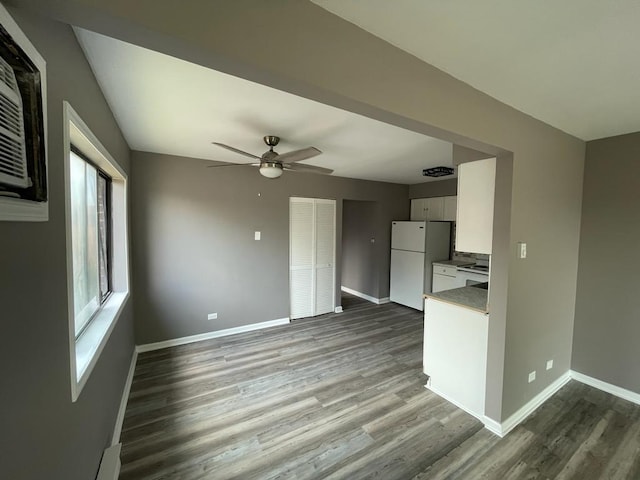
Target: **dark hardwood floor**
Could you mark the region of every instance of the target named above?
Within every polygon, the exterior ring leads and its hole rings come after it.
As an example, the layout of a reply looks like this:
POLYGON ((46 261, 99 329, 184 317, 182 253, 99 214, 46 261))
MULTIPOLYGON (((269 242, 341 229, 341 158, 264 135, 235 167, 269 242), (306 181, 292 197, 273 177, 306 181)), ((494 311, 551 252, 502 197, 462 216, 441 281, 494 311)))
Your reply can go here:
POLYGON ((425 378, 421 371, 422 349, 422 313, 393 304, 379 306, 348 296, 342 301, 346 312, 293 322, 289 325, 140 354, 123 425, 121 479, 384 479, 640 479, 640 407, 575 382, 570 383, 503 440, 489 433, 480 422, 424 388, 425 378))

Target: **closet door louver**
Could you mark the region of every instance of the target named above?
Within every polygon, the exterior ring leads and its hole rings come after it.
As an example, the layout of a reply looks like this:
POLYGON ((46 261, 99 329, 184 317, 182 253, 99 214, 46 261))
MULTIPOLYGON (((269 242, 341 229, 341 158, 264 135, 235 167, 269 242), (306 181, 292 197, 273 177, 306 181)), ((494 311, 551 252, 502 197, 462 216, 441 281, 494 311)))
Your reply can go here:
POLYGON ((335 201, 329 200, 316 200, 316 238, 315 261, 315 283, 316 291, 315 296, 316 302, 314 315, 317 315, 332 312, 334 308, 334 294, 335 290, 334 283, 335 231, 335 201))
POLYGON ((4 59, 0 58, 0 183, 24 188, 29 186, 26 158, 22 100, 18 88, 14 72, 12 68, 4 59))
POLYGON ((314 308, 313 261, 314 237, 314 204, 313 199, 292 198, 290 202, 290 315, 292 319, 312 316, 314 308))
POLYGON ((292 319, 307 317, 332 312, 334 308, 335 274, 335 201, 309 198, 290 198, 290 315, 292 319))

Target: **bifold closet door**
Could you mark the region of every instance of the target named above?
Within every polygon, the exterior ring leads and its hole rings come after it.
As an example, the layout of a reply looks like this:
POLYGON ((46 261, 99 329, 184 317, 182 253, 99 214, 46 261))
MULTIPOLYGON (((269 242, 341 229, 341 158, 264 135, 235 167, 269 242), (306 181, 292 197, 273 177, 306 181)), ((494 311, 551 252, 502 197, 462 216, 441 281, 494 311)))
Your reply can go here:
POLYGON ((290 315, 292 319, 307 317, 334 311, 335 275, 335 200, 329 200, 293 197, 290 200, 290 315))

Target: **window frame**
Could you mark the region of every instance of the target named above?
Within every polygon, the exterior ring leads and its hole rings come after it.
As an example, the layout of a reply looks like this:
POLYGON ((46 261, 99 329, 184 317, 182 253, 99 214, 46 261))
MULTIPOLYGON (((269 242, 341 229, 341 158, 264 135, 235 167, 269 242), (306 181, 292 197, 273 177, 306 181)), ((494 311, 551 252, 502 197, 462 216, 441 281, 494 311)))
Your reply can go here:
MULTIPOLYGON (((113 218, 111 206, 112 186, 112 178, 101 168, 86 155, 75 145, 71 141, 70 150, 70 154, 72 153, 96 170, 96 193, 98 190, 98 183, 101 177, 106 181, 105 196, 106 218, 105 226, 107 242, 105 263, 107 272, 107 290, 103 295, 100 282, 98 286, 100 298, 97 310, 93 312, 85 324, 76 335, 76 341, 88 328, 90 324, 99 312, 112 293, 112 266, 111 262, 112 252, 112 226, 113 218)), ((100 270, 100 261, 98 258, 98 273, 100 270)))
POLYGON ((98 176, 106 180, 105 194, 106 214, 106 219, 105 226, 107 239, 106 252, 106 258, 105 260, 107 272, 107 289, 104 295, 101 295, 101 304, 104 304, 112 292, 113 285, 112 280, 112 258, 113 254, 112 229, 113 218, 112 211, 112 203, 111 199, 112 195, 112 179, 102 169, 98 168, 98 176))
POLYGON ((66 100, 63 104, 65 194, 67 269, 67 302, 69 337, 71 394, 72 403, 77 400, 113 331, 129 298, 128 215, 128 183, 127 174, 106 149, 66 100), (102 170, 111 180, 109 191, 110 213, 109 217, 111 250, 108 254, 110 265, 109 279, 111 292, 104 300, 84 329, 76 337, 75 328, 72 237, 71 220, 71 199, 70 168, 72 145, 80 151, 98 171, 102 170))

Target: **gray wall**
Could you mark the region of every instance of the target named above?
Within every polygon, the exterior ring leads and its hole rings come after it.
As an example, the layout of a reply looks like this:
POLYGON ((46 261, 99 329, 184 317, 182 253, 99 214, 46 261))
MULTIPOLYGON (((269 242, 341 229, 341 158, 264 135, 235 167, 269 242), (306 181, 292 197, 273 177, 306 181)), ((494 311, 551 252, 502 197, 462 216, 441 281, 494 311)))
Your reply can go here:
POLYGON ((507 418, 569 369, 574 319, 585 143, 496 100, 309 2, 266 2, 259 0, 241 0, 233 2, 200 2, 175 8, 175 2, 155 0, 96 2, 92 0, 59 0, 51 3, 38 0, 12 0, 19 4, 104 34, 293 93, 490 154, 513 154, 512 163, 497 164, 512 174, 511 187, 495 198, 501 214, 511 216, 497 221, 502 227, 494 232, 492 281, 505 287, 490 290, 492 346, 504 352, 504 362, 490 362, 487 373, 492 389, 487 393, 486 414, 495 421, 507 418), (517 241, 528 241, 529 259, 516 261, 517 241), (529 385, 526 378, 532 369, 540 372, 537 380, 529 385), (555 358, 555 369, 545 373, 544 366, 549 357, 555 358), (269 36, 264 36, 264 26, 269 24, 269 36), (274 50, 287 55, 273 56, 274 50))
POLYGON ((372 239, 377 242, 376 236, 376 219, 379 207, 378 202, 344 200, 343 205, 342 236, 342 278, 341 285, 378 299, 380 262, 384 260, 378 254, 377 243, 371 243, 372 239))
POLYGON ((410 185, 409 190, 409 199, 418 198, 422 198, 446 196, 452 196, 457 195, 457 178, 427 182, 419 184, 410 185))
POLYGON ((638 354, 640 347, 640 305, 638 301, 638 271, 640 261, 640 133, 626 135, 587 142, 578 283, 572 362, 574 370, 640 394, 640 364, 638 354))
POLYGON ((342 202, 343 198, 377 201, 380 206, 372 223, 376 237, 375 254, 379 258, 373 296, 388 296, 389 282, 390 228, 392 219, 408 219, 408 186, 289 172, 276 180, 265 179, 254 167, 206 168, 206 161, 148 153, 132 152, 132 230, 136 328, 136 343, 144 344, 282 318, 289 316, 288 254, 289 250, 289 196, 295 196, 336 199, 336 241, 336 295, 339 303, 341 270, 342 202), (207 321, 207 313, 218 313, 218 320, 207 321), (254 231, 261 231, 261 241, 254 241, 254 231))
POLYGON ((109 444, 133 349, 133 334, 131 301, 127 306, 77 402, 71 402, 67 311, 62 108, 63 100, 68 100, 114 157, 125 169, 129 169, 129 150, 98 87, 69 26, 26 14, 22 11, 9 10, 47 62, 48 100, 49 221, 44 223, 0 222, 0 296, 2 332, 0 336, 1 421, 0 477, 8 479, 49 479, 84 480, 95 478, 103 449, 109 444))

